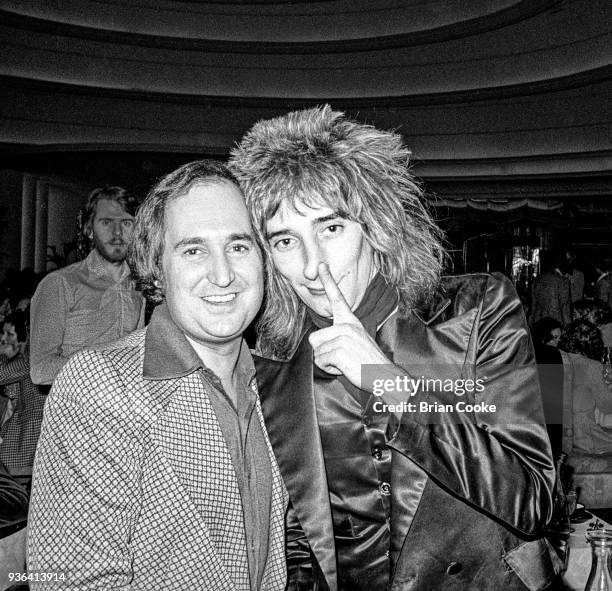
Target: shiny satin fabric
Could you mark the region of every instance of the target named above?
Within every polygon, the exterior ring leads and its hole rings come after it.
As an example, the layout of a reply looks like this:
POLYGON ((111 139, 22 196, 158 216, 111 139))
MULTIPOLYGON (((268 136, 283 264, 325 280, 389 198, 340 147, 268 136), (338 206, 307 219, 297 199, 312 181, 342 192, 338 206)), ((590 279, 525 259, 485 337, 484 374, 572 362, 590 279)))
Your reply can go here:
MULTIPOLYGON (((559 563, 539 534, 551 515, 554 471, 544 423, 533 353, 520 302, 508 281, 501 277, 480 275, 444 278, 441 289, 428 308, 389 320, 377 337, 394 353, 395 363, 407 373, 428 366, 445 367, 465 378, 487 375, 487 388, 478 401, 498 404, 499 412, 492 414, 477 412, 448 416, 404 413, 400 427, 387 443, 392 450, 391 487, 391 590, 404 591, 528 589, 538 591, 550 581, 559 563)), ((313 393, 311 350, 305 339, 291 361, 285 363, 256 360, 263 410, 271 440, 301 528, 315 558, 311 585, 293 588, 338 590, 336 550, 323 452, 313 393)), ((442 393, 421 393, 430 401, 446 402, 442 393)), ((311 567, 294 561, 294 572, 311 567)))
POLYGON ((314 395, 330 499, 337 556, 339 587, 359 591, 385 588, 389 579, 389 540, 391 452, 386 445, 386 432, 389 415, 366 414, 361 403, 334 376, 318 377, 315 371, 314 395))

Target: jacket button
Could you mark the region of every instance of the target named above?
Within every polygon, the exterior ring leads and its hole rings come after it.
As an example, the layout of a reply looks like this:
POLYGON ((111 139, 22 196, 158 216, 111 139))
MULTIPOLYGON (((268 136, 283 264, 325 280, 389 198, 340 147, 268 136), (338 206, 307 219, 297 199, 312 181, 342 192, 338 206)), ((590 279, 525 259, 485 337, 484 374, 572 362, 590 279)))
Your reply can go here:
POLYGON ((462 564, 458 562, 451 562, 447 567, 446 572, 447 574, 452 575, 458 574, 458 573, 462 571, 462 564))
POLYGON ((381 448, 373 448, 372 450, 372 454, 373 458, 377 460, 381 460, 383 455, 381 450, 379 449, 381 448))
POLYGON ((382 482, 379 487, 381 494, 387 496, 391 494, 391 488, 390 484, 386 482, 382 482))

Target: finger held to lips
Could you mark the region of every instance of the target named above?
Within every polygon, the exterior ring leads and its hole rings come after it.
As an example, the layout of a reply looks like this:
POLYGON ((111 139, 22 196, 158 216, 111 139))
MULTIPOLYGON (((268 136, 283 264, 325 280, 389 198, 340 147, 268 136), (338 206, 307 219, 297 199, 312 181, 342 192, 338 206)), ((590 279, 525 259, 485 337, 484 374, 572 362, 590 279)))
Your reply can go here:
POLYGON ((326 263, 320 263, 318 267, 319 276, 320 278, 331 306, 334 324, 342 322, 351 322, 356 319, 350 308, 336 282, 330 272, 326 263))

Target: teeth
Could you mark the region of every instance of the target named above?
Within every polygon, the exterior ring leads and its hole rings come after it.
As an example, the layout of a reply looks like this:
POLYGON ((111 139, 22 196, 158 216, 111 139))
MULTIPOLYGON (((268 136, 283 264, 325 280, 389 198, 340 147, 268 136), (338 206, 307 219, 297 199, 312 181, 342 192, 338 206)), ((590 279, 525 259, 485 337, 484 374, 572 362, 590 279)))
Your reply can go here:
POLYGON ((235 292, 231 294, 223 295, 216 295, 206 296, 202 298, 208 302, 215 303, 222 303, 232 301, 236 296, 235 292))

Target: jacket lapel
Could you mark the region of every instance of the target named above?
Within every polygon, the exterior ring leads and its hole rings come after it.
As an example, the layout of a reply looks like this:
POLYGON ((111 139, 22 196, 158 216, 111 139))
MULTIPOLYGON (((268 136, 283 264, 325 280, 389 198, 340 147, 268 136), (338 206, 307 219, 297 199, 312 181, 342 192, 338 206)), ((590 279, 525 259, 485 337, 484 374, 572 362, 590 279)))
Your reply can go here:
MULTIPOLYGON (((393 353, 394 363, 405 369, 408 374, 417 377, 433 373, 432 377, 461 377, 470 340, 473 318, 467 323, 464 315, 444 317, 450 306, 450 299, 441 299, 425 317, 414 312, 403 319, 397 316, 386 323, 381 329, 378 337, 393 353)), ((409 550, 406 540, 428 485, 429 478, 426 472, 410 459, 410 450, 417 444, 411 436, 416 435, 409 419, 404 419, 397 436, 388 445, 393 451, 391 483, 392 499, 391 526, 391 559, 395 569, 391 577, 402 574, 396 569, 401 565, 400 554, 409 550)))
POLYGON ((328 489, 313 392, 312 350, 305 337, 291 361, 286 363, 254 357, 263 412, 269 437, 294 508, 314 554, 331 590, 337 589, 337 577, 334 538, 328 489))

